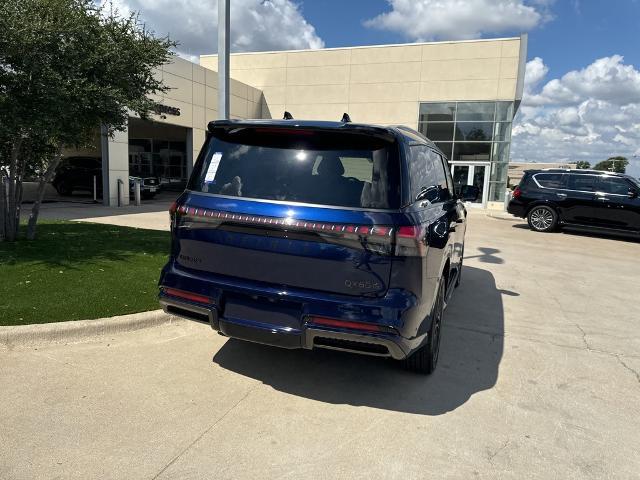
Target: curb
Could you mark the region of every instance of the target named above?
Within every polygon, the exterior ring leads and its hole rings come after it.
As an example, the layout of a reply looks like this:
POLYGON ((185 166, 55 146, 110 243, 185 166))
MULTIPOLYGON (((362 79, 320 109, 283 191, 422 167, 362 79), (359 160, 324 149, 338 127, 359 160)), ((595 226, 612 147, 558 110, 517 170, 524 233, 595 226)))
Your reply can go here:
POLYGON ((161 310, 154 310, 145 312, 99 319, 13 326, 0 326, 0 348, 11 349, 17 347, 37 346, 50 344, 75 342, 92 337, 102 336, 148 328, 177 321, 177 317, 167 314, 161 310))
POLYGON ((520 219, 510 214, 503 212, 490 212, 486 211, 486 216, 492 218, 502 220, 516 221, 520 220, 520 219))

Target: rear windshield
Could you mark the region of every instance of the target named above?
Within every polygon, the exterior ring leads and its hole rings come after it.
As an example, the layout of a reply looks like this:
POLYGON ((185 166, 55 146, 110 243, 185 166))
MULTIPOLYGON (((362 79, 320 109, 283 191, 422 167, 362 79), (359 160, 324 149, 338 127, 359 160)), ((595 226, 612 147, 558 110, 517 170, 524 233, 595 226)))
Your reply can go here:
POLYGON ((361 134, 312 130, 298 130, 279 128, 241 128, 229 131, 217 129, 206 145, 195 167, 189 183, 189 190, 213 194, 246 198, 285 201, 359 208, 398 208, 400 202, 397 145, 387 140, 361 134))

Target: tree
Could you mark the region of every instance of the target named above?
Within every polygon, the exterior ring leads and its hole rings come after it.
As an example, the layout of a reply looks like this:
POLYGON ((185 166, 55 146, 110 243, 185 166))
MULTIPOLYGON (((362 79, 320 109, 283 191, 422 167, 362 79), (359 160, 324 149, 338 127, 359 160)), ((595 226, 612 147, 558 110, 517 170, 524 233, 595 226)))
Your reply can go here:
POLYGON ((577 161, 576 164, 576 168, 579 169, 590 169, 591 167, 591 166, 590 162, 586 161, 577 161))
POLYGON ((627 158, 622 156, 616 156, 600 162, 596 164, 594 168, 595 170, 608 171, 620 173, 625 173, 629 162, 627 158))
POLYGON ((158 38, 142 24, 136 14, 122 18, 111 6, 104 8, 96 6, 93 0, 1 0, 0 5, 0 131, 0 174, 7 201, 0 202, 0 215, 6 240, 16 240, 19 224, 23 180, 29 172, 39 181, 38 194, 30 215, 27 238, 33 239, 45 187, 52 177, 61 158, 63 147, 82 147, 91 143, 97 128, 106 124, 108 134, 125 129, 130 112, 147 119, 156 105, 149 95, 165 92, 168 88, 154 74, 155 69, 169 60, 173 54, 169 50, 176 45, 167 38, 158 38))

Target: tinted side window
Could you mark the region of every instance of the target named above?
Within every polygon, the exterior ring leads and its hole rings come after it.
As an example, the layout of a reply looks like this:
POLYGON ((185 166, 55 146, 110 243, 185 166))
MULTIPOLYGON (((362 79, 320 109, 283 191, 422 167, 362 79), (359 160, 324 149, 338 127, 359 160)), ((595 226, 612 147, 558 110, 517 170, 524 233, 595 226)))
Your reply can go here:
POLYGON ((445 157, 440 156, 443 166, 445 174, 445 178, 447 186, 448 191, 452 196, 454 193, 454 186, 452 177, 450 167, 445 157))
POLYGON ((535 175, 535 179, 542 187, 547 188, 551 188, 556 189, 563 188, 563 179, 564 175, 559 173, 546 173, 535 175))
POLYGON ((623 195, 627 195, 629 191, 630 187, 629 183, 625 179, 616 177, 608 177, 604 176, 600 178, 597 190, 605 193, 623 195))
POLYGON ((569 174, 568 177, 567 188, 571 190, 583 191, 592 192, 596 191, 596 187, 597 177, 590 175, 583 175, 569 174))
POLYGON ((448 189, 445 171, 440 155, 425 145, 412 145, 410 162, 409 166, 411 182, 411 191, 412 197, 414 200, 423 188, 434 186, 439 186, 443 189, 448 189))

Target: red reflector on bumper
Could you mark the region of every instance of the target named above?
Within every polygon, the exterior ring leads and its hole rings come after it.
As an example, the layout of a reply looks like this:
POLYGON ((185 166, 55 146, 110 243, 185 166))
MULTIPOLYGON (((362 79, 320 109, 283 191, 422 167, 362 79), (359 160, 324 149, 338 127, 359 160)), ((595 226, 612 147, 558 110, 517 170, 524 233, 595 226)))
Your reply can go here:
POLYGON ((380 332, 384 330, 380 326, 371 324, 367 324, 358 322, 346 321, 323 317, 319 317, 313 316, 309 318, 309 323, 317 325, 351 329, 365 331, 376 332, 380 332))
POLYGON ((208 297, 176 289, 170 288, 164 288, 163 291, 167 295, 184 299, 199 303, 203 303, 208 304, 212 303, 212 299, 208 297))

